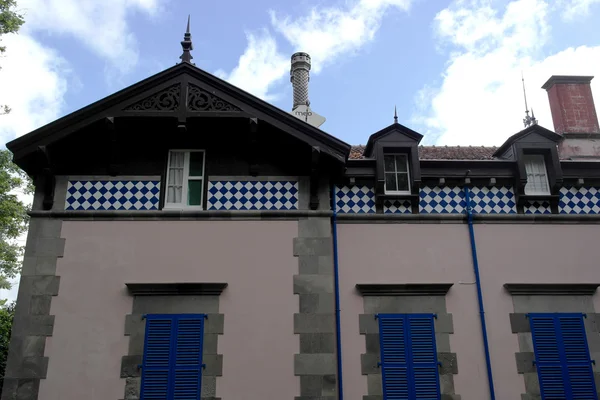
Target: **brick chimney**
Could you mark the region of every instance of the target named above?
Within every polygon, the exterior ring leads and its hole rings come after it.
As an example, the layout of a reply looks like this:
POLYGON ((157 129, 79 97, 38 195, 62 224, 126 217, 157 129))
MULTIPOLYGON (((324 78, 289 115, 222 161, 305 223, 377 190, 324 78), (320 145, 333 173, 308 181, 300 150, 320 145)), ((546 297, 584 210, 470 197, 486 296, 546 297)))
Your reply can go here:
POLYGON ((569 76, 553 75, 542 87, 548 94, 555 132, 566 138, 558 145, 562 158, 600 158, 600 129, 590 84, 594 76, 569 76))

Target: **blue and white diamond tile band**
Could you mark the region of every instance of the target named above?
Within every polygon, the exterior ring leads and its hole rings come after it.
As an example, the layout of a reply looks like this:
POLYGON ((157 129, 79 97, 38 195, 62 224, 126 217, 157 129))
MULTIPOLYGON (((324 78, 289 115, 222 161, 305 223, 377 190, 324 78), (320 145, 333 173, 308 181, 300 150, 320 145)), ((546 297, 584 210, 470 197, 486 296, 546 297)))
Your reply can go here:
POLYGON ((67 187, 67 194, 65 204, 65 210, 157 210, 159 206, 160 192, 160 181, 145 181, 141 180, 137 181, 101 180, 77 180, 73 181, 69 181, 67 187))
POLYGON ((466 204, 464 198, 464 191, 459 187, 431 187, 425 186, 419 191, 420 198, 419 207, 420 213, 431 213, 436 214, 459 213, 463 212, 466 204))
POLYGON ((375 196, 373 188, 368 186, 353 186, 351 187, 346 186, 342 187, 336 187, 336 211, 339 213, 375 213, 376 210, 375 205, 375 196))
POLYGON ((579 188, 571 187, 564 187, 560 189, 559 204, 559 213, 564 214, 600 214, 600 189, 593 187, 583 187, 579 188))
POLYGON ((503 187, 473 187, 470 191, 471 206, 474 213, 483 214, 505 214, 516 213, 516 209, 515 196, 512 187, 503 187))
POLYGON ((528 201, 524 206, 524 214, 551 214, 551 207, 549 202, 545 201, 528 201))
POLYGON ((210 181, 208 185, 208 194, 207 201, 209 210, 298 210, 298 182, 292 181, 210 181))
POLYGON ((383 206, 384 214, 412 214, 411 202, 410 200, 385 200, 383 206))

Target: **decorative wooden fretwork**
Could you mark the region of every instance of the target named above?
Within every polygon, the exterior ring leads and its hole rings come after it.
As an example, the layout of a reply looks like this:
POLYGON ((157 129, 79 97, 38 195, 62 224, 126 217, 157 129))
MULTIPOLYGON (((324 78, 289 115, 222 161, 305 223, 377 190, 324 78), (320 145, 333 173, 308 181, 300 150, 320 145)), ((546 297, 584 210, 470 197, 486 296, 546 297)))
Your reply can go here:
POLYGON ((193 111, 223 111, 228 112, 232 111, 236 112, 241 110, 237 107, 227 102, 199 87, 192 84, 188 84, 187 103, 188 110, 193 111))
POLYGON ((176 84, 169 87, 164 90, 143 99, 125 108, 124 111, 174 111, 179 108, 180 98, 180 90, 181 92, 180 84, 176 84))

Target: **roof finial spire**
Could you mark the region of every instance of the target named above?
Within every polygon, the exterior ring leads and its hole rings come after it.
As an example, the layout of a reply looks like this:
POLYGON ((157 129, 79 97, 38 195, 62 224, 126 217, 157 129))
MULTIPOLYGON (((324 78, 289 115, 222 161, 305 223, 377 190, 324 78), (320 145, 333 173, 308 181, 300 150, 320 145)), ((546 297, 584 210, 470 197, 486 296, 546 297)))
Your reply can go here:
POLYGON ((532 125, 537 125, 538 122, 533 113, 533 109, 531 110, 533 115, 529 116, 529 111, 527 102, 525 85, 524 80, 523 71, 522 74, 522 83, 524 96, 525 108, 525 113, 526 115, 523 121, 525 128, 526 128, 532 125))
POLYGON ((180 58, 183 62, 191 63, 193 57, 191 54, 191 50, 193 50, 193 46, 192 41, 190 30, 190 15, 188 15, 187 27, 186 32, 184 35, 184 39, 181 43, 182 48, 183 52, 180 58))
POLYGON ((394 117, 394 123, 398 123, 397 108, 395 104, 394 117))

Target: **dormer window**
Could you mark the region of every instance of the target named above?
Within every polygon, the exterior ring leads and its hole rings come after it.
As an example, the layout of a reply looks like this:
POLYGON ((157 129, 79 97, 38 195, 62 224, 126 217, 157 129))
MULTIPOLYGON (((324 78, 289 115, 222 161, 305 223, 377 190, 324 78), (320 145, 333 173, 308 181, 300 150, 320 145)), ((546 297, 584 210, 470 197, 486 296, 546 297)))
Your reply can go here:
POLYGON ((550 195, 550 189, 547 170, 545 163, 544 156, 540 154, 524 154, 524 164, 527 177, 527 183, 524 190, 526 195, 550 195))
POLYGON ((385 194, 410 194, 410 180, 407 154, 384 154, 384 161, 385 187, 385 194))
POLYGON ((165 203, 165 208, 190 208, 201 209, 203 204, 204 182, 205 154, 203 150, 170 150, 168 158, 168 168, 166 182, 167 189, 165 203))

